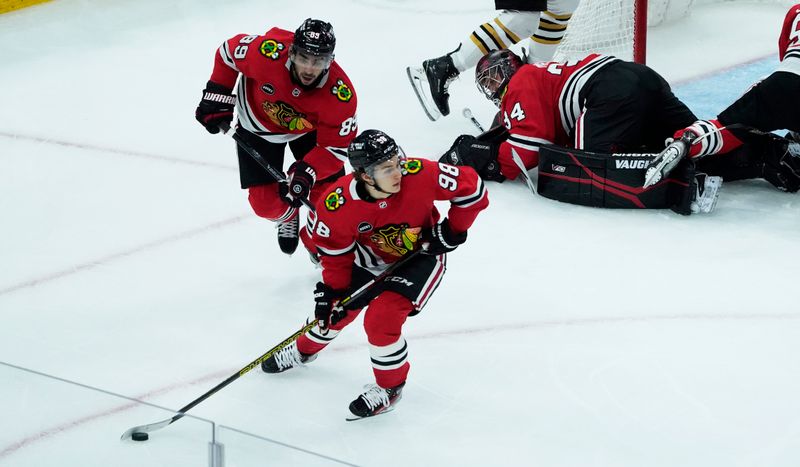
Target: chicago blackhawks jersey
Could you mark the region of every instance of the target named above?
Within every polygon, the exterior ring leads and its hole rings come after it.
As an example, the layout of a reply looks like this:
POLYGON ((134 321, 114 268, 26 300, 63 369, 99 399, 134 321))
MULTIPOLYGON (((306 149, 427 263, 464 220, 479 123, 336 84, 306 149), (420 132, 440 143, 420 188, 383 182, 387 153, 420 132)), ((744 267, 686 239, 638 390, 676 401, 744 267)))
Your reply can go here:
POLYGON ((528 170, 538 166, 538 153, 540 144, 554 144, 571 147, 571 138, 577 121, 583 111, 583 97, 582 90, 592 76, 603 67, 618 60, 614 57, 592 54, 580 60, 565 62, 545 62, 523 65, 510 80, 502 100, 500 112, 503 124, 509 131, 509 137, 499 148, 498 159, 502 174, 513 180, 521 171, 512 159, 512 148, 517 152, 528 170))
POLYGON ((465 232, 472 224, 480 211, 488 206, 488 195, 482 180, 471 167, 458 167, 423 159, 407 159, 404 164, 400 191, 384 199, 372 199, 354 178, 354 174, 348 174, 330 185, 331 191, 316 205, 316 219, 310 227, 313 231, 313 240, 320 253, 324 282, 336 290, 348 289, 354 264, 378 274, 391 264, 420 247, 420 235, 439 221, 440 215, 434 204, 434 200, 450 200, 450 207, 447 215, 451 229, 456 233, 465 232))
POLYGON ((800 3, 790 8, 785 18, 779 40, 779 57, 781 61, 777 71, 785 71, 800 75, 800 3))
POLYGON ((290 69, 289 52, 295 33, 273 27, 264 35, 237 35, 223 43, 218 49, 211 81, 231 88, 235 87, 238 76, 242 74, 236 91, 238 121, 243 128, 269 141, 278 143, 290 141, 316 129, 317 146, 303 158, 316 170, 318 179, 326 178, 341 169, 346 158, 346 148, 357 132, 356 112, 357 100, 355 91, 348 77, 335 61, 331 63, 329 71, 314 88, 303 87, 292 80, 290 69))

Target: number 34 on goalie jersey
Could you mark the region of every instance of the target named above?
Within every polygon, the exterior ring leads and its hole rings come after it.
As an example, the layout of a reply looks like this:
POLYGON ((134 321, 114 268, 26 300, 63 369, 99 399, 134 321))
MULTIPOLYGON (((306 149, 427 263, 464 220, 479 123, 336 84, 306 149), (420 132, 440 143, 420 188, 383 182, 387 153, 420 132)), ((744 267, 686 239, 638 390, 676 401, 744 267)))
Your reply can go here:
POLYGON ((511 131, 512 125, 511 119, 515 120, 519 122, 525 119, 526 117, 525 113, 522 108, 520 103, 516 102, 513 106, 510 115, 507 111, 503 113, 504 126, 511 131))

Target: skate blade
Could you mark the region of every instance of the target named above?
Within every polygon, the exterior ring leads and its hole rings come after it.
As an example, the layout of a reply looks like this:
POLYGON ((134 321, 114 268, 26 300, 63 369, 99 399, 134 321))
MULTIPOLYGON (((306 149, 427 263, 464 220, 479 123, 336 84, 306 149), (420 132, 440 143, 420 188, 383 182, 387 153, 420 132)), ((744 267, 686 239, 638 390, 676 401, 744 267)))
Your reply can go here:
POLYGON ((424 72, 421 68, 407 67, 406 70, 409 81, 420 104, 427 117, 432 121, 438 120, 441 116, 440 112, 433 101, 429 88, 427 78, 424 77, 424 72))
POLYGON ((647 169, 643 186, 643 188, 647 188, 657 183, 662 179, 661 174, 659 170, 655 167, 647 169))
POLYGON ((675 167, 684 155, 681 151, 673 146, 669 146, 662 152, 656 158, 646 170, 645 177, 645 181, 642 187, 646 188, 655 184, 668 175, 675 167))
POLYGON ((345 420, 348 421, 355 421, 374 417, 391 412, 395 409, 396 405, 399 401, 399 397, 397 401, 396 399, 390 406, 383 410, 372 415, 364 417, 360 417, 355 415, 351 413, 345 420))

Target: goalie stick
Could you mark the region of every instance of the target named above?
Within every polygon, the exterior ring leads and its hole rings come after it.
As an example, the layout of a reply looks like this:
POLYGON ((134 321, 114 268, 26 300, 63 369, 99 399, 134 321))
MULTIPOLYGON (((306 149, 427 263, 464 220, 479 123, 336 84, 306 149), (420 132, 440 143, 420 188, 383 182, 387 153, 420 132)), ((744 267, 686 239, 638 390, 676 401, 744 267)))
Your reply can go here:
MULTIPOLYGON (((477 137, 477 139, 490 139, 489 134, 494 132, 499 134, 498 128, 505 128, 500 125, 489 130, 490 131, 485 131, 483 127, 474 116, 469 108, 464 108, 462 112, 463 116, 471 121, 482 134, 477 137)), ((515 163, 520 169, 524 181, 532 193, 535 195, 537 194, 535 184, 532 180, 520 157, 516 151, 512 148, 512 158, 515 163)))
MULTIPOLYGON (((163 428, 183 418, 189 410, 196 406, 231 383, 258 366, 274 354, 290 344, 317 325, 318 320, 313 320, 285 339, 280 343, 208 391, 179 410, 170 418, 154 423, 131 427, 123 433, 120 439, 125 440, 130 439, 134 433, 149 433, 163 428)), ((422 250, 414 251, 401 260, 393 264, 377 276, 340 301, 343 307, 370 291, 379 282, 418 255, 422 250)))
POLYGON ((513 160, 520 170, 522 178, 532 193, 532 194, 537 195, 536 187, 529 174, 522 160, 514 148, 512 148, 511 151, 513 160))
POLYGON ((463 116, 471 121, 481 133, 485 133, 485 130, 478 120, 475 118, 470 108, 466 107, 461 111, 463 116))

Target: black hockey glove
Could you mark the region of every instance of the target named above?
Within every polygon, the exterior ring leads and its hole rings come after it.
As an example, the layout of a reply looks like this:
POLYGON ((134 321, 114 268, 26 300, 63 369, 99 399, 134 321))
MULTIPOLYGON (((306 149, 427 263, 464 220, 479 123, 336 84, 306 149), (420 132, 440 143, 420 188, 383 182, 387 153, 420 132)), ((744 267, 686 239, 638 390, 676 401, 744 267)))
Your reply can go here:
POLYGON ((301 160, 293 163, 289 170, 288 190, 287 197, 289 204, 295 207, 299 207, 303 204, 303 200, 307 200, 311 190, 316 180, 316 173, 310 165, 301 160))
POLYGON ((343 307, 339 305, 340 298, 344 294, 321 282, 317 282, 314 294, 314 299, 316 303, 315 310, 315 316, 318 321, 318 325, 321 331, 326 332, 331 325, 335 325, 346 316, 346 312, 343 307))
POLYGON ((229 128, 233 118, 233 113, 236 97, 232 94, 232 90, 220 84, 208 81, 206 88, 204 89, 201 101, 196 110, 196 118, 206 129, 210 133, 217 134, 220 130, 222 124, 229 128))
POLYGON ((450 228, 448 219, 446 218, 440 223, 436 224, 427 231, 424 231, 422 236, 423 254, 434 256, 450 252, 454 250, 460 245, 464 243, 467 239, 467 232, 455 234, 450 228))
POLYGON ((486 180, 501 182, 506 179, 500 172, 500 167, 497 160, 499 148, 499 144, 492 142, 484 142, 471 135, 461 135, 456 139, 451 147, 438 161, 454 165, 470 166, 475 169, 481 177, 486 180))

